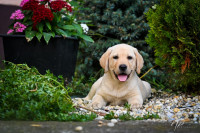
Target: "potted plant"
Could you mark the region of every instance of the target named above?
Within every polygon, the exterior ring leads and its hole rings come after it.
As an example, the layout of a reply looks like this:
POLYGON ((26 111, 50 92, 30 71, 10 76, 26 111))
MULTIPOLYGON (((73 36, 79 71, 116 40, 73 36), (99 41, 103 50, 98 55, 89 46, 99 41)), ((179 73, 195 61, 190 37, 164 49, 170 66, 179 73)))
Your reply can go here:
POLYGON ((86 41, 93 42, 92 38, 85 34, 89 28, 84 24, 80 24, 85 21, 76 21, 76 17, 78 6, 78 4, 73 1, 63 0, 22 0, 20 5, 21 9, 17 10, 11 15, 10 19, 13 19, 13 23, 11 24, 7 35, 0 35, 3 37, 5 60, 10 61, 16 63, 26 63, 31 66, 35 66, 42 74, 48 69, 56 75, 62 75, 70 80, 73 75, 75 68, 77 51, 78 49, 79 41, 86 41))

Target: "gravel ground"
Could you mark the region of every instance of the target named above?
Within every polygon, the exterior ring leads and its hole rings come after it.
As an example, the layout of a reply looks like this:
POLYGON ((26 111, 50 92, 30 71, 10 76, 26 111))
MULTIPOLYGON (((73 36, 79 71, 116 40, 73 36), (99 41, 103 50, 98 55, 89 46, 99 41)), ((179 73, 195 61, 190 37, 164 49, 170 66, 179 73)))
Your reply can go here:
MULTIPOLYGON (((175 122, 175 123, 179 122, 188 123, 200 123, 200 96, 194 96, 182 94, 177 95, 168 93, 167 92, 157 91, 153 89, 152 88, 152 93, 150 98, 144 102, 143 107, 139 109, 134 109, 130 111, 129 112, 131 116, 136 117, 138 116, 143 117, 144 115, 151 114, 156 114, 160 116, 160 119, 147 119, 147 121, 169 122, 171 123, 175 122)), ((120 121, 117 118, 119 115, 125 114, 129 111, 124 106, 110 106, 110 105, 94 111, 99 112, 103 114, 109 114, 112 110, 115 114, 116 118, 117 121, 120 121)), ((88 105, 92 102, 91 101, 87 101, 83 99, 79 98, 74 98, 73 101, 75 105, 83 107, 83 108, 79 108, 79 113, 90 113, 92 112, 87 109, 94 110, 88 105), (86 109, 84 109, 85 106, 86 109)), ((100 115, 95 119, 99 119, 98 120, 104 119, 104 116, 100 115)), ((110 124, 110 127, 114 125, 110 124)), ((112 122, 111 123, 116 123, 114 122, 110 121, 112 122)))

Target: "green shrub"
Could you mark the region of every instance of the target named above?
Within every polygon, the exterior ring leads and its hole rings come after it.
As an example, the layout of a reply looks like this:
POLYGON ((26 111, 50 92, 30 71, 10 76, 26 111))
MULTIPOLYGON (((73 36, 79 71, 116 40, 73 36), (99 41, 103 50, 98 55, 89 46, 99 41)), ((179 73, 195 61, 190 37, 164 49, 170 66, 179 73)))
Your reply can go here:
POLYGON ((62 77, 56 77, 48 71, 45 75, 41 75, 36 68, 30 68, 25 64, 18 64, 16 65, 12 63, 8 63, 5 69, 0 71, 0 120, 16 119, 19 120, 38 120, 42 121, 46 120, 73 121, 80 121, 93 120, 96 116, 95 114, 87 115, 81 114, 77 114, 72 112, 76 111, 73 105, 71 98, 68 94, 68 90, 64 86, 64 81, 62 77))
POLYGON ((200 18, 200 0, 161 0, 161 2, 159 5, 155 5, 152 9, 150 9, 146 15, 148 22, 150 26, 150 30, 146 39, 148 44, 155 49, 156 64, 163 66, 171 73, 171 77, 169 78, 169 82, 176 88, 181 88, 187 90, 197 90, 200 84, 200 41, 200 24, 199 26, 200 18))
POLYGON ((69 95, 75 97, 82 97, 87 95, 92 85, 96 80, 95 78, 91 76, 91 78, 90 76, 88 80, 85 76, 82 75, 81 77, 76 74, 74 75, 76 75, 72 80, 67 86, 67 87, 69 91, 69 95))
MULTIPOLYGON (((103 0, 83 0, 84 5, 85 9, 81 13, 79 19, 92 20, 92 26, 90 26, 89 34, 93 35, 93 39, 94 39, 96 43, 80 44, 78 57, 78 61, 76 71, 78 77, 75 78, 74 82, 80 82, 77 79, 83 78, 82 83, 81 87, 77 85, 77 88, 73 88, 75 92, 80 89, 87 91, 90 86, 85 86, 87 87, 82 86, 82 85, 87 84, 85 85, 91 84, 91 78, 96 79, 103 75, 103 71, 99 64, 99 59, 103 53, 107 50, 107 48, 120 43, 126 43, 131 45, 137 48, 140 52, 144 58, 145 62, 141 75, 147 71, 150 68, 154 66, 154 57, 152 49, 146 44, 145 39, 149 28, 144 14, 151 6, 155 4, 156 0, 122 0, 124 1, 118 0, 109 0, 111 1, 103 0)), ((149 81, 154 86, 152 87, 160 88, 160 84, 163 84, 164 82, 163 78, 164 76, 163 72, 158 69, 158 67, 151 71, 148 75, 143 78, 149 81)))

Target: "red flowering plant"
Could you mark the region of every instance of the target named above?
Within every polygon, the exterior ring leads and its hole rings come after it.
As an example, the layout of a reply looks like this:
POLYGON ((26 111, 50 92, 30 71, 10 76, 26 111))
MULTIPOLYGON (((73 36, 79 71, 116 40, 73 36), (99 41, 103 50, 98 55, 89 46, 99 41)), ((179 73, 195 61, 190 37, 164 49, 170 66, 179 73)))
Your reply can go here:
POLYGON ((76 21, 76 19, 75 14, 76 14, 71 5, 76 5, 78 4, 73 1, 69 0, 22 0, 22 1, 20 5, 21 9, 17 10, 13 13, 12 14, 10 18, 14 20, 13 24, 11 24, 10 28, 7 34, 25 34, 27 41, 30 41, 35 37, 40 41, 43 36, 46 43, 48 43, 51 37, 55 37, 55 35, 60 35, 64 37, 75 37, 79 39, 84 40, 91 42, 93 42, 93 40, 90 36, 86 35, 88 29, 87 25, 83 24, 79 24, 84 21, 76 21))

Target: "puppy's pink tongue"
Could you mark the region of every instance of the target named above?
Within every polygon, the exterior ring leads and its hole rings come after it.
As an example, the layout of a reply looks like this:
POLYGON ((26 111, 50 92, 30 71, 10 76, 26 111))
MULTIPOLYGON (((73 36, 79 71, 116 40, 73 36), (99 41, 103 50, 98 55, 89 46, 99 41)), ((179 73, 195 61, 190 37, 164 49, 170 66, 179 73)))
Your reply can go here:
POLYGON ((118 79, 121 81, 126 81, 128 76, 126 75, 118 75, 118 79))

